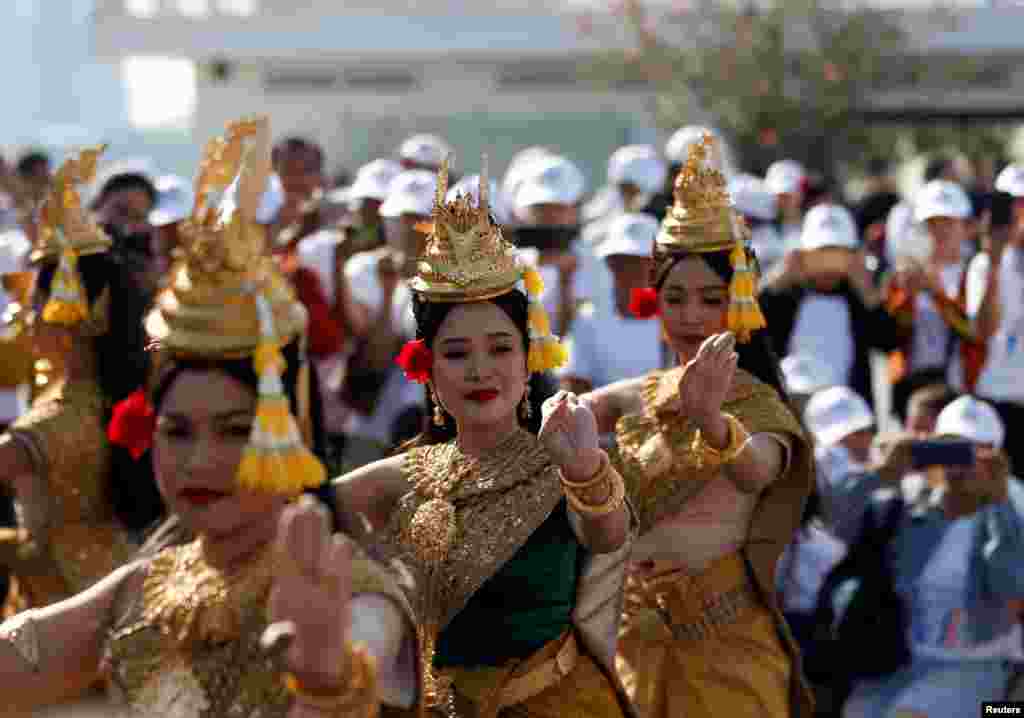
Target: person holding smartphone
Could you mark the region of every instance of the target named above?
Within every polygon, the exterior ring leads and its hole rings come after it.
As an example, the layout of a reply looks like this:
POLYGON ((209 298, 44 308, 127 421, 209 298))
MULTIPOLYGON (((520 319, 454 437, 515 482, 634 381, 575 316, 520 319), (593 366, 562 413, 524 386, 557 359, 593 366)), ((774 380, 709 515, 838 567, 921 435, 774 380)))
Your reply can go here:
POLYGON ((836 369, 840 383, 850 387, 872 403, 872 382, 869 356, 872 349, 890 351, 901 345, 907 333, 886 309, 860 246, 854 219, 848 210, 837 204, 822 204, 809 211, 804 224, 799 248, 789 251, 778 267, 762 284, 760 300, 777 355, 812 354, 836 369))
POLYGON ((912 659, 906 666, 882 678, 858 682, 843 712, 844 718, 863 718, 894 715, 903 710, 930 716, 972 715, 982 701, 1003 699, 1008 679, 1007 661, 1019 653, 1021 628, 1009 602, 1024 597, 1024 574, 1019 567, 1024 546, 1024 486, 1011 475, 1004 452, 1006 429, 992 405, 965 395, 948 405, 939 415, 934 433, 927 442, 908 435, 892 439, 881 448, 882 459, 869 468, 832 473, 821 487, 826 527, 843 541, 855 541, 869 505, 877 517, 885 515, 897 495, 902 496, 904 508, 888 553, 895 588, 906 607, 909 618, 907 637, 912 659))
POLYGON ((993 403, 1011 434, 1007 449, 1012 464, 1018 472, 1024 465, 1024 448, 1019 427, 1024 426, 1024 363, 1024 219, 1024 164, 1009 167, 1000 174, 996 184, 997 193, 993 196, 992 229, 981 253, 974 258, 968 268, 966 286, 967 310, 979 339, 985 346, 984 365, 978 378, 974 393, 993 403))

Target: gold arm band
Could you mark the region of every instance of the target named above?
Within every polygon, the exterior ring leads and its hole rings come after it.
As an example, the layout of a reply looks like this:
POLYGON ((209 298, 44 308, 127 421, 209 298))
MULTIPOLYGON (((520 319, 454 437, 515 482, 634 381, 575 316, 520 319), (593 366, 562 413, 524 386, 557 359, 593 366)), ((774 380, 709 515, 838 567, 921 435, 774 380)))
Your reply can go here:
POLYGON ((749 433, 738 419, 731 414, 723 412, 722 415, 725 419, 729 428, 729 443, 724 449, 720 450, 714 448, 707 443, 700 429, 696 429, 690 449, 690 462, 697 468, 702 468, 706 465, 716 467, 731 463, 742 451, 750 437, 749 433))
POLYGON ((376 660, 362 643, 356 644, 349 643, 346 649, 348 670, 347 685, 341 692, 327 694, 308 690, 294 674, 288 672, 284 676, 285 689, 293 696, 296 702, 323 712, 334 718, 378 718, 380 707, 378 695, 378 681, 376 660))
POLYGON ((39 634, 34 611, 30 609, 17 614, 0 627, 0 644, 6 643, 12 646, 21 659, 25 662, 33 673, 39 673, 41 664, 39 634))
POLYGON ((609 486, 608 498, 598 504, 586 503, 578 497, 575 490, 568 486, 564 486, 564 492, 569 505, 580 515, 593 518, 608 515, 620 509, 625 501, 625 485, 622 478, 609 462, 608 467, 601 472, 601 478, 607 478, 609 486))
POLYGON ((585 490, 594 486, 607 478, 607 474, 611 467, 611 462, 606 452, 601 451, 601 462, 599 467, 592 477, 582 482, 572 482, 566 478, 564 471, 560 472, 560 478, 561 482, 566 488, 577 491, 585 490))

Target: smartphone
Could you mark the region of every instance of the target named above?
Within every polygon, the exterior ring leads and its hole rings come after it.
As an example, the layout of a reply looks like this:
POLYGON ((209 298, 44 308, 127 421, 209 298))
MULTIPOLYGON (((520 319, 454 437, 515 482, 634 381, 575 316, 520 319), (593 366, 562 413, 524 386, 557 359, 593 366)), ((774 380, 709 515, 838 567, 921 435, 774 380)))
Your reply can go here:
POLYGON ((553 251, 569 251, 572 244, 579 234, 579 227, 573 226, 519 226, 510 229, 516 245, 522 247, 532 247, 542 252, 553 251))
POLYGON ((991 228, 1009 227, 1012 223, 1014 206, 1014 197, 1008 193, 998 192, 993 192, 989 197, 989 208, 991 212, 991 228))
POLYGON ((808 265, 814 274, 825 274, 829 275, 846 274, 851 267, 854 259, 854 252, 848 249, 837 247, 826 247, 809 252, 807 258, 808 265))
POLYGON ((916 470, 935 466, 958 467, 973 466, 975 459, 975 452, 973 443, 965 440, 952 439, 915 441, 911 445, 911 460, 912 468, 916 470))

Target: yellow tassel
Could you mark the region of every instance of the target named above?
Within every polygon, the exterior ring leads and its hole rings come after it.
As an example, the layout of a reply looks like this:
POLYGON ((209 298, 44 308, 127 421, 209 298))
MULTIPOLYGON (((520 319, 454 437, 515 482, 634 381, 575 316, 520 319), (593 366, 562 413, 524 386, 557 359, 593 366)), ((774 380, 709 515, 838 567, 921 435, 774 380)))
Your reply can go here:
POLYGON ((551 336, 532 339, 528 359, 528 369, 532 373, 549 371, 565 365, 568 360, 568 351, 558 339, 551 336))
POLYGON ((88 312, 82 303, 75 303, 63 301, 55 299, 50 299, 46 304, 43 311, 43 321, 52 324, 57 324, 65 326, 73 326, 78 324, 88 318, 88 312))
POLYGON ((536 298, 541 296, 544 291, 544 283, 542 277, 536 269, 528 268, 523 271, 523 280, 527 293, 532 297, 536 298))
POLYGON ((529 325, 535 335, 540 336, 547 336, 551 333, 549 317, 542 303, 538 302, 531 302, 529 306, 529 325))
POLYGON ((264 341, 259 344, 253 357, 254 367, 257 375, 262 375, 268 371, 272 371, 279 374, 283 374, 286 368, 285 361, 276 342, 264 341))
POLYGON ((530 342, 528 357, 528 369, 530 373, 544 372, 543 364, 544 366, 543 353, 538 341, 535 340, 530 342))

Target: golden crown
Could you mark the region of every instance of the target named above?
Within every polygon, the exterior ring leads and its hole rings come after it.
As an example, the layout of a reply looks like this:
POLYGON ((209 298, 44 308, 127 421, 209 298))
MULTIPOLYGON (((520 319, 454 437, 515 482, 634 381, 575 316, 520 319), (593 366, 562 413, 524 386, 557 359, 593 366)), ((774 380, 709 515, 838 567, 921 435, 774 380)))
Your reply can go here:
POLYGON ((710 134, 705 134, 702 140, 690 146, 687 159, 674 182, 674 204, 664 219, 656 243, 663 249, 685 252, 709 252, 730 249, 734 244, 739 227, 736 222, 737 215, 732 209, 725 176, 718 169, 714 156, 717 151, 715 140, 710 134))
POLYGON ((267 229, 254 220, 270 171, 270 139, 268 122, 264 117, 229 123, 225 135, 206 144, 195 185, 196 199, 191 216, 181 224, 181 246, 172 265, 166 288, 157 296, 156 308, 147 320, 147 328, 154 339, 173 354, 208 356, 245 356, 254 352, 261 340, 261 319, 255 296, 263 297, 269 305, 277 338, 284 345, 305 330, 306 312, 266 251, 267 229), (225 208, 220 201, 225 189, 237 179, 237 195, 233 207, 225 208))
POLYGON ((488 194, 489 183, 485 157, 480 176, 478 201, 474 204, 471 197, 460 194, 451 202, 446 201, 449 168, 448 159, 443 162, 439 174, 429 233, 417 263, 417 273, 410 282, 411 288, 428 301, 447 302, 480 301, 504 294, 514 288, 523 276, 514 245, 504 239, 501 229, 491 218, 488 194))
POLYGON ((109 250, 112 243, 110 238, 95 222, 83 207, 77 186, 91 182, 95 178, 98 159, 105 150, 106 144, 83 149, 65 161, 55 174, 39 211, 34 245, 28 259, 34 263, 58 257, 66 250, 73 250, 78 256, 101 253, 109 250))

